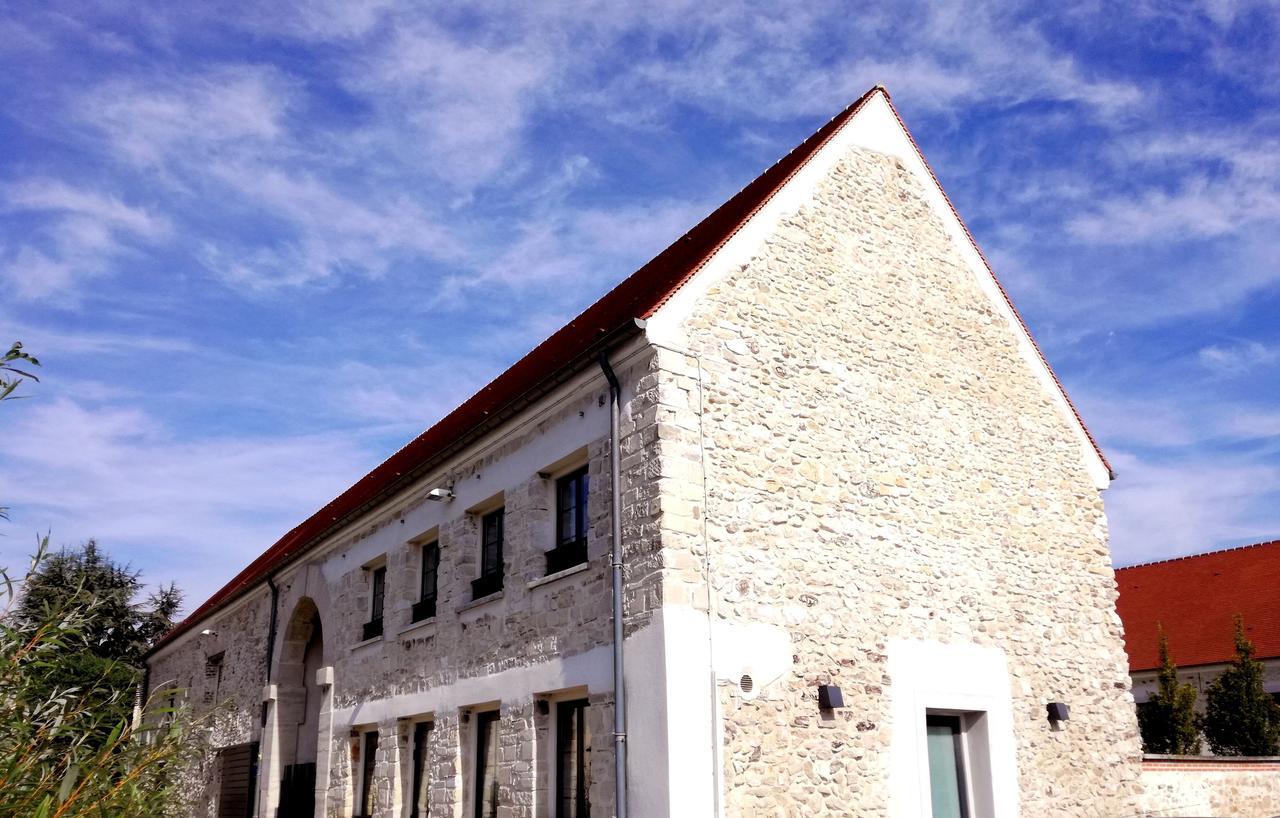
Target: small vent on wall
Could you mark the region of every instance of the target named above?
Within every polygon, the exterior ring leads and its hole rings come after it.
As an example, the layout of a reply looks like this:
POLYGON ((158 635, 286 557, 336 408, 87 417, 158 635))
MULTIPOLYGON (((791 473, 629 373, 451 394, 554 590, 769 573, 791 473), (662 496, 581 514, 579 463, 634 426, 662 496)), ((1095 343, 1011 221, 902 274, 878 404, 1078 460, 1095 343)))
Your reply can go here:
POLYGON ((738 684, 741 693, 744 698, 753 698, 755 693, 755 682, 751 675, 745 673, 740 676, 738 684))

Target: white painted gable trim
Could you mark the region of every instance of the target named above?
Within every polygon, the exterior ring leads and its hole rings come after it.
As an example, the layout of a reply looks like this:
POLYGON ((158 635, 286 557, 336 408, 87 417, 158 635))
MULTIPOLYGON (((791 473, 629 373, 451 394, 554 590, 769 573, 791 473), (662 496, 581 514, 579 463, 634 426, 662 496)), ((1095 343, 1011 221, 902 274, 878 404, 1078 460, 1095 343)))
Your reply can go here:
POLYGON ((859 147, 896 157, 919 180, 926 198, 998 313, 1005 317, 1016 339, 1019 353, 1044 386, 1050 398, 1076 433, 1087 470, 1099 491, 1108 488, 1111 474, 1058 382, 1005 295, 970 234, 881 89, 876 91, 788 182, 747 221, 647 322, 646 335, 655 343, 678 348, 687 347, 683 326, 698 300, 717 282, 749 262, 781 221, 811 201, 818 186, 850 148, 859 147))

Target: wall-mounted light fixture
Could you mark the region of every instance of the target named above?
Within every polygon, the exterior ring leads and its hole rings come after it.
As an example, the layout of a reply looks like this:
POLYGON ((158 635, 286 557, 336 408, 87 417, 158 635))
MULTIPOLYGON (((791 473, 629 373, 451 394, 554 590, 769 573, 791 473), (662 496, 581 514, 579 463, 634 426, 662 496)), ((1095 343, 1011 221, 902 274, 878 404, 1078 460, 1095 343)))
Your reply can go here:
POLYGON ((451 489, 443 487, 438 487, 428 492, 426 496, 428 500, 439 502, 449 501, 454 499, 454 494, 451 489))
POLYGON ((1061 702, 1049 702, 1046 707, 1051 730, 1060 731, 1065 729, 1070 717, 1068 704, 1061 702))
POLYGON ((825 710, 839 709, 844 707, 842 692, 838 686, 832 685, 818 685, 818 699, 820 709, 825 710))
POLYGON ((211 629, 207 628, 200 631, 199 634, 200 636, 209 637, 216 637, 217 633, 211 629))
POLYGON ((335 671, 333 666, 327 666, 316 669, 315 682, 318 687, 327 688, 334 686, 335 671))

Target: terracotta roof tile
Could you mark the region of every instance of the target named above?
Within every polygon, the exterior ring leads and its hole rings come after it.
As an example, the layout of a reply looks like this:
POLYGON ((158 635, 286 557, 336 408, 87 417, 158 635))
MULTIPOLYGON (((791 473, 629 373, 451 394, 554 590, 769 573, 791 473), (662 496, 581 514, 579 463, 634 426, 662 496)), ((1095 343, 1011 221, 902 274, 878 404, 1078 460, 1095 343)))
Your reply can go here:
POLYGON ((1179 667, 1230 662, 1234 656, 1234 615, 1241 614, 1259 658, 1280 657, 1280 605, 1276 605, 1280 586, 1280 541, 1270 541, 1242 547, 1121 568, 1115 572, 1119 591, 1117 607, 1123 623, 1131 671, 1146 670, 1158 667, 1158 625, 1162 626, 1169 640, 1171 656, 1179 667))

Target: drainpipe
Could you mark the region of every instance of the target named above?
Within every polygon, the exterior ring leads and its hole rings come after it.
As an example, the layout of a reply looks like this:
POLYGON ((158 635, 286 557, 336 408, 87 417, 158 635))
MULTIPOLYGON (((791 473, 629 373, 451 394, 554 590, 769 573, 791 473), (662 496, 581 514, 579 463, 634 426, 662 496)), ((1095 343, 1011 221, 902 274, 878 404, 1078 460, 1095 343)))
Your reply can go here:
MULTIPOLYGON (((267 574, 266 583, 271 592, 271 606, 268 637, 265 654, 265 663, 264 684, 269 685, 274 652, 274 644, 277 632, 278 603, 279 591, 272 574, 267 574)), ((262 727, 266 726, 268 705, 264 700, 261 710, 261 717, 262 727)))
POLYGON ((610 391, 610 452, 612 540, 611 549, 613 625, 614 740, 615 758, 615 788, 616 818, 627 818, 625 691, 623 649, 623 551, 620 509, 620 384, 604 352, 599 355, 599 364, 608 382, 610 391))

